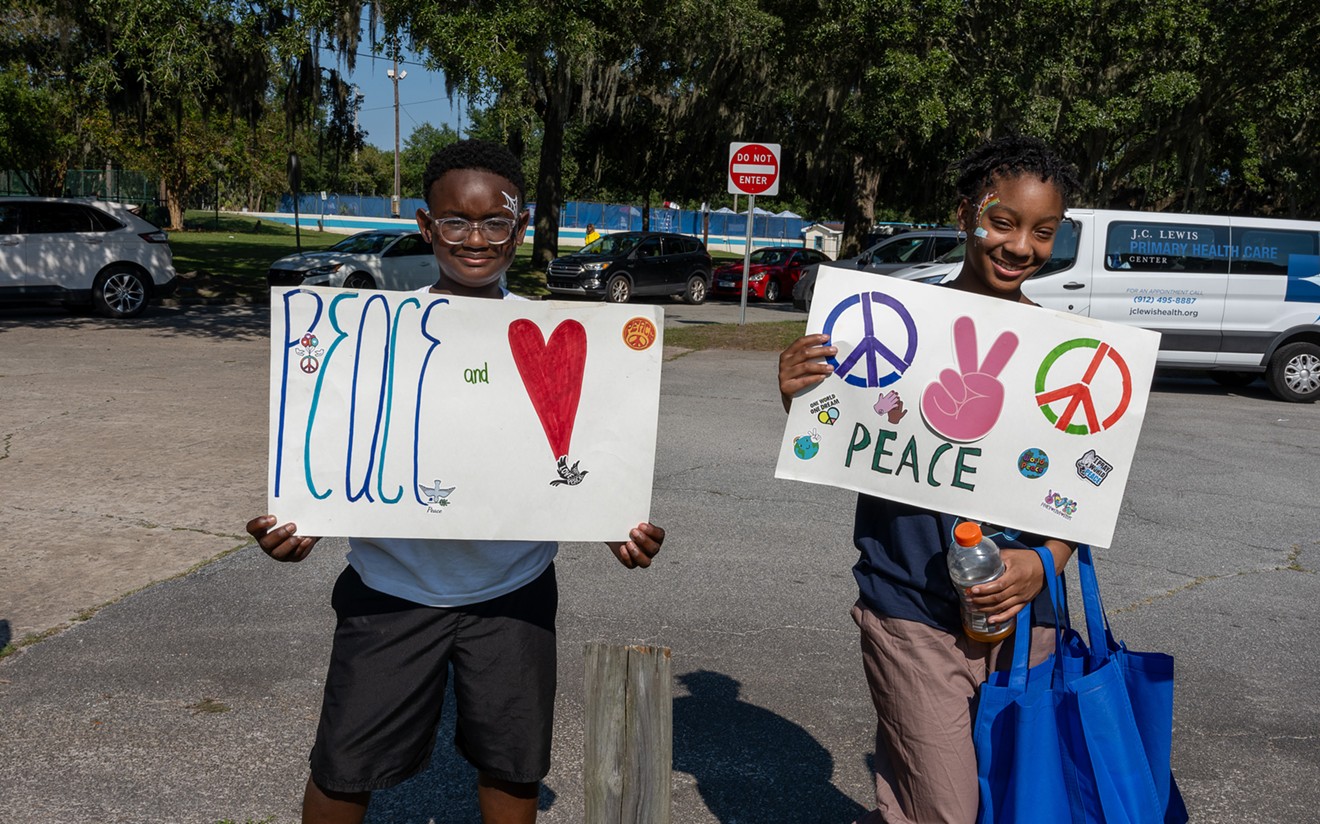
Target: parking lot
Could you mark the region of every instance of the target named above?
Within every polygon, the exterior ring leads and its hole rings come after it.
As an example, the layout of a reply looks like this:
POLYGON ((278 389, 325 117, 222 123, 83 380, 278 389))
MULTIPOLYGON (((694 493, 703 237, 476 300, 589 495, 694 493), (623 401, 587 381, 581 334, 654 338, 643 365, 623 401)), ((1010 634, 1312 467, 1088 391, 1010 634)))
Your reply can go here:
MULTIPOLYGON (((345 545, 328 539, 304 565, 275 565, 250 546, 241 524, 265 507, 268 314, 263 307, 154 308, 135 322, 113 322, 48 310, 0 310, 0 551, 0 638, 56 632, 0 662, 0 699, 6 707, 6 757, 0 760, 0 819, 9 823, 295 821, 333 620, 327 602, 345 545)), ((783 418, 775 386, 775 353, 703 351, 676 356, 665 363, 652 519, 671 533, 652 570, 625 571, 599 545, 565 544, 559 558, 561 658, 553 771, 544 785, 542 821, 582 821, 582 647, 588 641, 661 644, 674 651, 674 822, 847 822, 869 804, 873 716, 847 611, 853 600, 850 492, 774 480, 773 466, 783 418)), ((1320 529, 1314 516, 1320 407, 1279 403, 1260 383, 1230 391, 1196 375, 1158 375, 1113 547, 1099 550, 1101 583, 1116 634, 1133 648, 1170 651, 1178 663, 1173 765, 1195 822, 1309 822, 1320 807, 1320 711, 1313 700, 1320 636, 1309 621, 1320 598, 1320 529)), ((428 773, 376 798, 372 822, 473 822, 468 769, 453 753, 445 730, 428 773)), ((737 302, 693 306, 665 302, 667 325, 737 322, 737 302)), ((751 305, 748 321, 803 319, 787 305, 751 305)))

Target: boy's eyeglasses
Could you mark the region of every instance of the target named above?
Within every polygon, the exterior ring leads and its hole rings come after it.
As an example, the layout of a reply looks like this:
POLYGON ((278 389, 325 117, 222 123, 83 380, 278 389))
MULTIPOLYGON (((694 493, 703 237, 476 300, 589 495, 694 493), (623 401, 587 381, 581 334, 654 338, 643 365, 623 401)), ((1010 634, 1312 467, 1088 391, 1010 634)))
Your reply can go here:
POLYGON ((475 223, 466 219, 457 217, 431 219, 439 238, 449 245, 460 245, 466 242, 474 229, 477 229, 485 240, 492 245, 498 245, 509 241, 512 237, 517 224, 514 220, 506 218, 489 218, 475 223))

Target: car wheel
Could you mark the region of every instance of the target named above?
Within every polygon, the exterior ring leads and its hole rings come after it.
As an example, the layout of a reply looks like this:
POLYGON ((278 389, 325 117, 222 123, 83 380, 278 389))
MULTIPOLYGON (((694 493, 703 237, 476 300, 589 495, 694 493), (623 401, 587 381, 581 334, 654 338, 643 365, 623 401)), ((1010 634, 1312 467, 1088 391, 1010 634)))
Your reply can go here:
POLYGON ((606 291, 606 300, 611 303, 627 303, 631 296, 631 287, 627 278, 621 275, 617 275, 608 281, 606 291))
POLYGON ((707 282, 705 277, 700 274, 695 274, 689 278, 685 291, 683 295, 683 300, 690 305, 699 305, 705 302, 707 295, 707 282))
POLYGON ((375 289, 376 285, 372 277, 368 274, 364 272, 354 272, 347 276, 343 283, 343 288, 350 289, 375 289))
POLYGON ((780 288, 778 282, 772 279, 767 282, 765 292, 765 301, 770 303, 777 302, 780 298, 780 288))
POLYGON ((1258 377, 1258 373, 1235 371, 1212 371, 1210 374, 1211 379, 1222 386, 1230 388, 1241 388, 1250 385, 1258 377))
POLYGON ((1320 346, 1307 342, 1298 342, 1281 347, 1270 361, 1266 375, 1267 381, 1272 392, 1285 401, 1301 403, 1314 401, 1320 391, 1320 346))
POLYGON ((141 314, 147 303, 150 287, 146 278, 138 271, 125 266, 118 266, 109 269, 98 276, 92 290, 93 306, 98 313, 111 318, 130 318, 141 314))

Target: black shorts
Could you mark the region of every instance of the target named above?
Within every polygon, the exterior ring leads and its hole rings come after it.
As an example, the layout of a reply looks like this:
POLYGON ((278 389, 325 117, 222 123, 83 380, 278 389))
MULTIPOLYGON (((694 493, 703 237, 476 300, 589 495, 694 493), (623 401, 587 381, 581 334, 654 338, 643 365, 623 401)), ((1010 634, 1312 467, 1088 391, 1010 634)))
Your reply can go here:
POLYGON ((319 726, 310 759, 312 780, 324 791, 359 792, 391 787, 426 769, 435 744, 450 664, 453 668, 457 711, 455 744, 462 755, 482 773, 512 783, 535 783, 549 772, 556 671, 555 617, 557 609, 557 587, 552 564, 540 577, 516 591, 485 602, 454 608, 426 607, 369 589, 351 566, 340 575, 332 596, 337 622, 319 726))

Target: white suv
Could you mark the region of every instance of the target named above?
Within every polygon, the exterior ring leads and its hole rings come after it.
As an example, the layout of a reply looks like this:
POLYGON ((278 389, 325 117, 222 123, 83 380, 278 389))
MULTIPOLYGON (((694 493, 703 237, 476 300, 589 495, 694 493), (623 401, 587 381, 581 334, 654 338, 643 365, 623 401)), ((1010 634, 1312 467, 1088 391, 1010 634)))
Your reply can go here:
POLYGON ((90 303, 100 314, 123 319, 141 314, 150 298, 167 295, 174 289, 176 278, 171 251, 166 233, 121 205, 97 201, 26 197, 0 197, 0 301, 30 301, 55 300, 70 305, 90 303))

